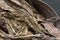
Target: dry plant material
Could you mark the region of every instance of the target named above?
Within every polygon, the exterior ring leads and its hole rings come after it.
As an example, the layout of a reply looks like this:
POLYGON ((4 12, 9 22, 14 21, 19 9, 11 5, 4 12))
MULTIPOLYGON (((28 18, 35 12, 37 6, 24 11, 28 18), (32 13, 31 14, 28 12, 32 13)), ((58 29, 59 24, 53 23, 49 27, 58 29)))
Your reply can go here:
MULTIPOLYGON (((60 29, 56 28, 54 24, 56 24, 51 20, 54 18, 49 19, 46 17, 44 17, 46 16, 42 14, 37 10, 36 6, 37 7, 35 4, 36 8, 35 6, 34 8, 34 0, 32 1, 27 0, 29 1, 26 0, 0 0, 0 40, 54 40, 55 38, 60 38, 60 29), (32 4, 29 3, 30 1, 31 3, 32 4), (53 31, 55 32, 50 32, 53 31), (57 32, 58 30, 58 34, 57 32), (57 37, 57 35, 58 35, 58 36, 57 37)), ((38 0, 36 1, 38 2, 37 5, 39 3, 38 0)), ((54 17, 55 19, 57 18, 55 17, 54 17)), ((57 40, 59 39, 55 39, 57 40)), ((40 7, 40 6, 39 5, 39 7, 40 7)), ((39 10, 40 10, 40 9, 39 8, 39 10)), ((43 10, 43 9, 42 8, 42 10, 43 10)), ((58 20, 59 20, 59 19, 58 18, 58 20)))

